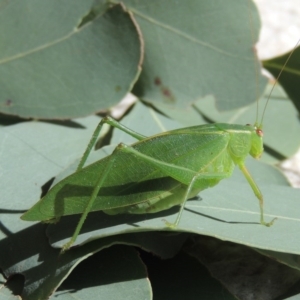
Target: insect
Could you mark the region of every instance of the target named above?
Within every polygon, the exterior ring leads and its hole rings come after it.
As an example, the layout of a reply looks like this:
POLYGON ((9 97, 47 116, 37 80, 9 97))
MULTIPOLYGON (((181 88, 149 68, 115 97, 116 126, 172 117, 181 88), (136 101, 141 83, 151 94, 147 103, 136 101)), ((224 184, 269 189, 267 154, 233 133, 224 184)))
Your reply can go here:
POLYGON ((23 220, 38 221, 47 221, 59 218, 66 215, 83 213, 71 239, 62 249, 67 250, 77 238, 84 221, 90 211, 102 210, 108 214, 129 213, 137 214, 157 212, 177 205, 181 206, 175 224, 166 224, 170 227, 176 227, 180 220, 186 201, 206 188, 215 186, 220 180, 230 177, 236 164, 240 168, 259 201, 260 211, 260 221, 262 225, 270 226, 274 220, 268 222, 264 221, 263 204, 263 196, 244 164, 245 159, 249 154, 255 158, 259 158, 263 151, 263 133, 260 126, 223 124, 210 124, 184 128, 162 133, 149 137, 145 137, 125 127, 110 117, 105 117, 98 125, 75 173, 62 180, 49 191, 47 195, 22 216, 23 220), (97 139, 98 134, 105 123, 117 128, 139 140, 131 145, 119 144, 112 154, 84 168, 82 168, 91 150, 97 139))
POLYGON ((101 210, 108 214, 113 215, 122 213, 141 214, 158 212, 180 204, 180 208, 175 223, 166 223, 166 227, 173 228, 178 225, 187 200, 193 197, 203 190, 216 185, 223 179, 230 177, 235 167, 238 166, 248 182, 259 202, 260 212, 260 223, 265 226, 271 226, 275 219, 268 222, 264 220, 263 196, 257 185, 245 166, 245 159, 249 154, 255 158, 259 158, 263 152, 263 137, 262 124, 257 122, 253 125, 239 125, 220 123, 196 126, 178 129, 146 137, 124 126, 113 118, 105 117, 98 125, 78 166, 77 171, 56 184, 43 198, 21 217, 23 220, 34 221, 57 221, 61 216, 76 214, 82 214, 73 235, 68 243, 64 245, 62 251, 69 249, 75 241, 89 212, 101 210), (86 167, 83 167, 93 147, 104 124, 108 124, 124 132, 137 139, 135 143, 130 145, 120 144, 116 147, 112 154, 86 167))

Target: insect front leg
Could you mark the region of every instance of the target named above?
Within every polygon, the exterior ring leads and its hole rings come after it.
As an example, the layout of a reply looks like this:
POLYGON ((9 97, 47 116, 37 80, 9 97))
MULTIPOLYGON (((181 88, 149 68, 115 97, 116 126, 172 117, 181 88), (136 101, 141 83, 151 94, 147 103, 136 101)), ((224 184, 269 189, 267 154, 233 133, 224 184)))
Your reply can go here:
POLYGON ((145 136, 138 133, 128 128, 120 123, 114 119, 108 116, 109 117, 104 117, 99 123, 96 128, 88 145, 83 155, 77 168, 78 172, 84 165, 90 153, 96 142, 102 128, 104 124, 107 124, 116 128, 139 140, 146 138, 145 136))
POLYGON ((264 217, 263 204, 264 206, 263 200, 263 196, 259 188, 255 182, 251 175, 244 164, 240 163, 242 164, 239 164, 239 167, 242 172, 250 185, 255 195, 258 199, 259 200, 260 212, 260 223, 268 227, 272 225, 277 218, 274 218, 270 221, 272 222, 266 222, 264 221, 264 217))

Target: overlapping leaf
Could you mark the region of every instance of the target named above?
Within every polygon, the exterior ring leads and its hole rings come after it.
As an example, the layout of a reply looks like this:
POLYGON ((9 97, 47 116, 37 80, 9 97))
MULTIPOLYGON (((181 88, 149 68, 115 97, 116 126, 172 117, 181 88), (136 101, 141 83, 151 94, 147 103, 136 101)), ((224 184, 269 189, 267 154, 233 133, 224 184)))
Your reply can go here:
POLYGON ((217 107, 222 110, 228 110, 244 106, 255 101, 256 97, 262 93, 263 87, 266 82, 262 77, 256 74, 259 68, 253 48, 258 36, 259 24, 259 18, 255 7, 251 1, 188 1, 183 4, 174 0, 137 1, 125 0, 125 5, 134 15, 143 33, 145 41, 145 59, 142 73, 135 89, 136 94, 159 109, 166 108, 179 111, 186 108, 200 98, 211 94, 215 99, 217 107))
POLYGON ((0 78, 1 84, 0 99, 0 111, 5 113, 24 117, 45 118, 71 118, 85 116, 113 106, 130 90, 140 71, 140 66, 142 59, 141 37, 136 24, 129 13, 125 11, 123 5, 117 5, 111 8, 106 5, 106 11, 97 17, 79 27, 82 20, 89 12, 93 1, 65 1, 58 4, 50 0, 44 1, 28 0, 30 1, 8 1, 6 5, 0 6, 0 37, 1 41, 0 52, 0 78))

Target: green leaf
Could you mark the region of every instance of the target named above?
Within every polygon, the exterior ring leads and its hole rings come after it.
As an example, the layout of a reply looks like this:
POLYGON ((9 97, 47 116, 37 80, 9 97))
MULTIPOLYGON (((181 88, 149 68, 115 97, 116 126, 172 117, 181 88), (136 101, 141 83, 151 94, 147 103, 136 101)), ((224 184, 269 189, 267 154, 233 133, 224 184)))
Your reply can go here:
POLYGON ((259 18, 254 4, 250 1, 202 1, 192 0, 184 3, 174 0, 163 1, 159 0, 144 1, 124 0, 125 5, 134 15, 141 29, 145 42, 145 57, 142 73, 134 90, 136 94, 144 100, 151 103, 159 109, 165 108, 175 110, 185 109, 200 98, 212 94, 219 110, 226 110, 244 106, 252 102, 262 93, 266 80, 255 71, 261 68, 257 61, 253 45, 257 39, 259 27, 259 18))
POLYGON ((152 293, 150 284, 147 278, 146 271, 139 257, 137 252, 133 247, 119 246, 115 246, 99 252, 81 263, 63 283, 54 295, 59 300, 69 299, 75 297, 82 300, 87 299, 134 299, 138 300, 143 299, 152 299, 152 293))
POLYGON ((78 27, 84 17, 88 14, 93 1, 66 1, 59 4, 50 0, 41 1, 30 0, 26 1, 10 1, 1 7, 0 22, 0 63, 1 95, 0 112, 24 117, 45 118, 71 118, 87 115, 115 105, 131 89, 140 71, 140 65, 142 57, 141 38, 132 16, 120 5, 114 6, 101 15, 82 26, 78 27))
POLYGON ((281 85, 285 90, 289 97, 293 102, 299 113, 300 111, 300 103, 299 99, 300 89, 299 85, 300 71, 300 46, 291 54, 292 51, 281 56, 268 60, 263 61, 263 65, 276 79, 280 75, 278 80, 281 85), (280 74, 281 70, 283 72, 280 74))

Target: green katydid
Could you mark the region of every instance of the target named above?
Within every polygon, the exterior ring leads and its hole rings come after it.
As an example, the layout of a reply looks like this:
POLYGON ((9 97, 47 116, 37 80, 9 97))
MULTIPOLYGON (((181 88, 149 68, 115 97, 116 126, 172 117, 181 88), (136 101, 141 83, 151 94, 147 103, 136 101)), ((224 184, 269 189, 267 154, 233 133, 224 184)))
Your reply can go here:
POLYGON ((249 153, 253 158, 259 158, 263 151, 263 138, 262 124, 256 121, 254 125, 214 124, 209 124, 178 129, 146 137, 126 127, 110 117, 105 117, 99 123, 75 172, 58 183, 43 198, 21 217, 23 220, 34 221, 50 221, 57 220, 64 215, 82 214, 79 222, 70 241, 63 246, 63 251, 69 249, 76 239, 89 212, 101 210, 110 215, 122 213, 141 214, 158 212, 180 204, 180 208, 175 223, 166 223, 167 228, 173 228, 178 225, 187 200, 193 197, 206 188, 213 187, 223 179, 230 177, 235 166, 239 167, 259 201, 260 213, 260 224, 267 226, 273 225, 274 219, 269 222, 264 221, 263 200, 263 195, 245 166, 245 160, 249 153), (86 167, 83 167, 97 139, 102 127, 106 123, 124 132, 139 140, 131 145, 119 144, 112 154, 86 167), (74 195, 78 200, 74 202, 74 195))
POLYGON ((49 191, 47 195, 22 216, 22 220, 38 221, 47 221, 60 218, 61 216, 82 213, 79 223, 71 239, 62 249, 67 249, 74 243, 87 216, 90 211, 102 210, 108 214, 129 213, 138 214, 156 212, 166 209, 176 205, 182 205, 174 224, 167 223, 167 227, 176 227, 180 220, 186 201, 197 194, 202 190, 215 185, 222 179, 230 177, 236 164, 240 168, 259 201, 260 209, 260 223, 269 227, 273 222, 265 222, 263 210, 263 196, 255 182, 247 170, 244 163, 245 159, 249 154, 255 158, 259 158, 263 151, 263 143, 261 126, 255 125, 208 124, 169 131, 149 137, 145 137, 125 127, 112 118, 106 117, 100 122, 79 164, 76 172, 62 180, 49 191), (106 123, 135 137, 139 141, 131 145, 119 144, 112 154, 84 168, 82 168, 95 142, 102 127, 106 123), (84 173, 94 174, 94 182, 84 182, 84 173), (79 200, 75 202, 67 199, 77 194, 79 200), (87 189, 93 189, 91 194, 87 193, 87 189))

